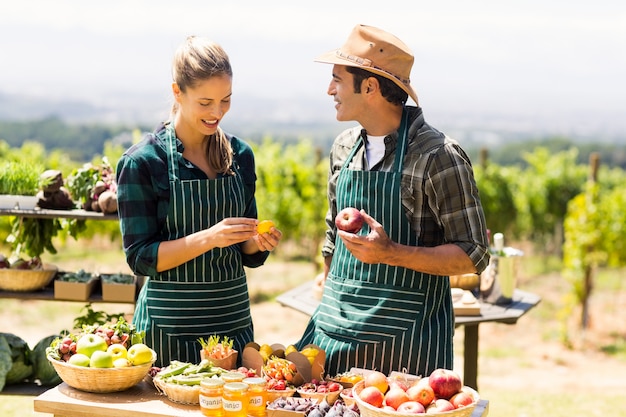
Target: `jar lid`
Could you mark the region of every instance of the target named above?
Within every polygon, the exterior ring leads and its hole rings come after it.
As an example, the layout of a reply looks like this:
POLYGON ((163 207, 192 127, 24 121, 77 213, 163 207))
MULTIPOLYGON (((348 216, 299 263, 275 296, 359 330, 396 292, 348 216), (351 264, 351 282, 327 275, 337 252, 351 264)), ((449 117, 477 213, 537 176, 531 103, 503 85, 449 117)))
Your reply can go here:
POLYGON ((235 371, 231 371, 222 374, 221 377, 226 383, 231 382, 240 382, 247 376, 241 372, 235 371))
POLYGON ((248 377, 250 378, 246 378, 242 381, 248 385, 257 386, 264 386, 266 385, 266 381, 264 378, 260 377, 248 377))
POLYGON ((231 383, 226 383, 223 387, 225 391, 236 392, 246 392, 248 389, 248 385, 242 382, 233 382, 231 383))
POLYGON ((222 387, 225 383, 222 379, 216 378, 205 378, 201 380, 201 387, 210 388, 218 388, 222 387))

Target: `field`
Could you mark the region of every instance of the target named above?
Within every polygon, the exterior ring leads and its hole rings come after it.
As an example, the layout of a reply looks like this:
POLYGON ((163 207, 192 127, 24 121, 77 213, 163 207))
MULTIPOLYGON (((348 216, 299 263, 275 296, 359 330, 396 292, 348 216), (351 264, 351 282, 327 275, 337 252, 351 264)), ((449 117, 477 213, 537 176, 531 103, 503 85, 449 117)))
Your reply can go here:
MULTIPOLYGON (((559 273, 528 252, 521 266, 519 288, 542 295, 542 302, 515 325, 488 323, 480 326, 478 383, 480 395, 490 401, 490 416, 503 417, 561 417, 577 415, 592 416, 626 416, 626 408, 623 401, 626 384, 626 307, 626 286, 621 278, 626 271, 601 272, 591 302, 591 327, 584 333, 576 326, 577 316, 571 316, 567 322, 571 337, 571 346, 565 347, 561 340, 563 321, 559 318, 564 296, 571 290, 559 273)), ((254 303, 252 309, 258 343, 291 343, 299 338, 308 320, 308 316, 277 304, 274 300, 276 295, 315 276, 316 270, 311 264, 281 261, 276 256, 262 268, 249 271, 250 292, 254 303)), ((36 301, 21 301, 0 298, 1 330, 18 334, 32 345, 48 334, 71 326, 73 318, 81 314, 83 303, 36 301)), ((119 250, 112 249, 104 242, 92 242, 89 246, 69 244, 61 251, 64 255, 55 257, 52 262, 65 269, 80 268, 102 272, 119 272, 127 268, 119 250)), ((0 405, 0 415, 8 417, 49 416, 33 411, 32 396, 3 396, 0 405)), ((455 367, 462 376, 463 332, 461 327, 455 336, 455 367)), ((95 304, 94 308, 112 313, 123 312, 132 315, 132 306, 121 304, 95 304)))

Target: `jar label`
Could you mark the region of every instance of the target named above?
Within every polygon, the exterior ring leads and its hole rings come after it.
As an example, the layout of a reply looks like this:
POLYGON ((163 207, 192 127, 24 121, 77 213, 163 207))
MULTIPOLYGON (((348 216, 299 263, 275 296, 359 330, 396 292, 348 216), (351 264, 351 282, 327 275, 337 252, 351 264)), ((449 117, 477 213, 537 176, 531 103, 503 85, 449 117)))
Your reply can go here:
POLYGON ((257 396, 251 396, 249 399, 249 406, 254 407, 260 407, 264 405, 263 396, 261 395, 257 396))
POLYGON ((222 406, 223 404, 223 408, 225 411, 234 412, 238 412, 243 410, 243 405, 242 401, 236 400, 229 400, 223 399, 222 406))
POLYGON ((222 407, 222 397, 219 396, 215 397, 210 397, 202 395, 200 395, 199 398, 199 402, 201 407, 207 409, 221 409, 222 407))

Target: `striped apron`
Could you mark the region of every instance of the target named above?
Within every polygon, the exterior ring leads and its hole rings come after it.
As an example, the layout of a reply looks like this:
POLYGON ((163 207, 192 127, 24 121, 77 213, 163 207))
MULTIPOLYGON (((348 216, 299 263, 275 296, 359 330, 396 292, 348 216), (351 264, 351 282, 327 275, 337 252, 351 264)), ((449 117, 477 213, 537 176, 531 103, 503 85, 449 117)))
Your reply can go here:
MULTIPOLYGON (((200 361, 200 345, 197 340, 213 334, 225 335, 234 340, 234 348, 242 353, 244 345, 254 340, 246 277, 238 244, 223 248, 215 248, 177 267, 160 273, 149 279, 139 294, 133 322, 138 330, 146 332, 146 343, 156 351, 158 356, 155 366, 166 366, 173 360, 196 363, 200 361)), ((235 175, 222 177, 212 180, 183 180, 179 179, 175 134, 171 124, 168 128, 168 170, 170 185, 170 206, 162 236, 163 240, 173 240, 207 228, 228 217, 242 217, 245 211, 243 184, 236 163, 234 167, 235 175)))
MULTIPOLYGON (((432 275, 384 264, 366 264, 359 261, 347 250, 341 239, 337 238, 333 257, 320 304, 312 316, 302 338, 298 343, 299 348, 309 343, 315 344, 326 351, 326 373, 332 375, 348 371, 353 367, 379 370, 387 374, 393 371, 404 371, 418 375, 428 375, 438 367, 453 369, 453 348, 454 316, 450 294, 449 277, 432 275)), ((337 210, 350 206, 363 209, 382 224, 391 240, 405 245, 418 246, 417 236, 411 228, 401 201, 401 182, 402 168, 407 141, 407 115, 405 111, 401 122, 393 172, 350 170, 348 166, 358 148, 364 144, 360 137, 337 177, 337 210)), ((360 234, 369 234, 369 227, 365 224, 360 234)))

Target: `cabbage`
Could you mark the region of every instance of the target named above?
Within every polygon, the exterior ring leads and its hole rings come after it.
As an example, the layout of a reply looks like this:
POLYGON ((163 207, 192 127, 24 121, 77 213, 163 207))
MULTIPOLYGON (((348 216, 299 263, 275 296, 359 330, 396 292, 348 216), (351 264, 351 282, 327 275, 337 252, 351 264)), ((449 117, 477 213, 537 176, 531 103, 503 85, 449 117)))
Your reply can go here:
POLYGON ((5 384, 14 384, 22 382, 27 379, 32 375, 33 369, 30 360, 30 355, 31 351, 26 342, 16 335, 8 333, 0 333, 0 339, 4 339, 7 343, 10 350, 11 360, 12 364, 5 376, 5 384))
POLYGON ((31 360, 33 368, 33 378, 40 381, 41 385, 48 386, 57 385, 62 382, 55 369, 47 358, 46 352, 46 348, 50 346, 53 341, 59 337, 58 335, 51 335, 40 340, 31 351, 31 360))

